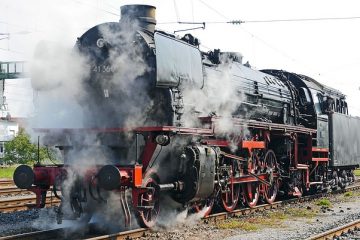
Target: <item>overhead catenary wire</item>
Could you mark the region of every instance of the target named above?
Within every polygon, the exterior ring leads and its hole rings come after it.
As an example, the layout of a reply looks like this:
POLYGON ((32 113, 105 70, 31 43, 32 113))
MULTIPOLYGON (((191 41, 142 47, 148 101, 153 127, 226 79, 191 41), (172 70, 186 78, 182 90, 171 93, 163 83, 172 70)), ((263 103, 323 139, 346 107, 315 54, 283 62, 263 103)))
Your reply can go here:
MULTIPOLYGON (((238 25, 246 23, 265 23, 284 22, 289 21, 287 22, 304 21, 314 21, 335 20, 358 19, 360 19, 360 17, 337 17, 315 18, 309 18, 287 19, 281 19, 259 20, 251 20, 247 21, 237 20, 229 20, 229 18, 202 0, 196 0, 198 1, 211 10, 228 21, 204 21, 190 22, 182 21, 174 22, 170 22, 158 23, 161 24, 198 24, 202 24, 204 30, 206 24, 229 24, 238 25)), ((306 64, 300 62, 286 53, 273 46, 266 41, 247 30, 242 27, 241 30, 248 34, 253 38, 260 42, 269 48, 278 53, 284 57, 305 67, 313 71, 315 70, 306 64)), ((188 30, 192 30, 190 27, 188 30)), ((198 28, 192 28, 195 29, 200 29, 198 28)), ((321 73, 316 73, 319 74, 321 73)))
MULTIPOLYGON (((349 17, 334 17, 314 18, 306 18, 286 19, 278 19, 258 20, 240 20, 220 21, 198 21, 207 24, 232 24, 237 25, 241 24, 254 23, 271 23, 292 22, 298 22, 317 21, 321 21, 352 20, 360 20, 360 16, 353 16, 349 17)), ((186 21, 188 22, 180 21, 177 22, 171 21, 167 22, 161 22, 157 24, 198 24, 198 22, 192 22, 186 21)))
POLYGON ((227 17, 216 9, 211 6, 202 0, 196 0, 198 1, 208 8, 209 9, 216 13, 220 16, 224 18, 224 19, 228 19, 227 17))
POLYGON ((258 20, 248 20, 244 21, 238 20, 233 20, 225 23, 235 24, 252 23, 267 23, 286 22, 297 22, 316 21, 323 21, 342 20, 355 20, 360 19, 360 16, 352 16, 348 17, 333 17, 313 18, 305 18, 285 19, 278 19, 258 20))

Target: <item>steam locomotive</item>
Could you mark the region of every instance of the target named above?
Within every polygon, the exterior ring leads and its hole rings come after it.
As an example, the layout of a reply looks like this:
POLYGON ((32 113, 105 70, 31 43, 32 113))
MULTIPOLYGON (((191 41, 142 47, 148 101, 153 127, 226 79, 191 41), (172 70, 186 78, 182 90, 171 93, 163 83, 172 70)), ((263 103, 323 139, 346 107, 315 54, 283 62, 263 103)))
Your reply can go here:
POLYGON ((354 181, 353 169, 359 167, 360 145, 359 135, 360 119, 350 116, 344 94, 303 75, 280 70, 255 70, 243 63, 241 54, 232 52, 222 52, 218 49, 208 52, 199 51, 200 40, 189 34, 181 37, 155 29, 155 7, 146 5, 126 5, 121 7, 121 20, 94 26, 78 38, 74 51, 87 60, 88 68, 82 83, 85 92, 78 100, 85 116, 83 129, 40 129, 43 141, 56 146, 64 155, 64 164, 56 165, 35 164, 33 168, 23 165, 18 167, 14 174, 14 181, 19 188, 31 190, 37 194, 37 207, 44 207, 47 192, 50 188, 61 201, 58 211, 58 220, 68 217, 77 218, 87 221, 96 207, 108 203, 111 193, 116 195, 122 210, 126 226, 131 225, 131 215, 135 214, 139 225, 147 227, 154 226, 162 206, 160 200, 163 195, 167 195, 193 212, 201 211, 208 215, 215 204, 230 212, 240 206, 255 207, 260 200, 272 204, 279 195, 300 196, 314 192, 344 187, 354 181))

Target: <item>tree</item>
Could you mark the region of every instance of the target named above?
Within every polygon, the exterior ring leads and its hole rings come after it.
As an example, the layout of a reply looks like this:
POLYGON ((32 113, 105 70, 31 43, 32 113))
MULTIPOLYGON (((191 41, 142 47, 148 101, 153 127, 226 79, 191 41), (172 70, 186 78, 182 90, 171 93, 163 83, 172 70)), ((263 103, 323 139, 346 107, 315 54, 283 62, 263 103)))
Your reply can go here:
MULTIPOLYGON (((5 143, 5 152, 3 160, 5 164, 32 164, 37 161, 38 157, 38 149, 37 144, 33 144, 30 140, 30 136, 26 133, 24 129, 20 129, 18 135, 14 139, 10 141, 5 143)), ((52 151, 48 151, 48 149, 44 147, 40 147, 39 152, 39 157, 41 162, 47 159, 52 159, 54 155, 52 151)))

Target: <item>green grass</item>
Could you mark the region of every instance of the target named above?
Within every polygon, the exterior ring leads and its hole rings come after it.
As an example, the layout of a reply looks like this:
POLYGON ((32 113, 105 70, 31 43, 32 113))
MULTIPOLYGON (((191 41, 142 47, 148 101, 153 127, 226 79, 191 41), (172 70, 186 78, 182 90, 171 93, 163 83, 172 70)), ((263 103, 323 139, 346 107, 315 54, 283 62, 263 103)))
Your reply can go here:
POLYGON ((360 177, 360 169, 358 169, 354 170, 355 177, 356 176, 360 177))
POLYGON ((347 192, 346 192, 342 195, 343 199, 343 201, 352 201, 356 199, 356 197, 360 197, 360 192, 356 191, 357 192, 349 191, 347 192))
POLYGON ((329 199, 325 198, 324 198, 322 199, 321 199, 317 201, 316 200, 316 205, 320 206, 329 207, 331 206, 331 203, 329 199))
POLYGON ((254 217, 243 219, 232 218, 221 222, 216 225, 220 229, 239 229, 247 231, 254 231, 269 227, 273 228, 282 227, 282 221, 288 218, 288 217, 289 216, 282 212, 272 212, 260 217, 254 217))
POLYGON ((13 174, 16 168, 16 166, 12 166, 10 167, 0 167, 0 178, 11 178, 11 179, 13 178, 13 174))
POLYGON ((304 208, 291 208, 293 209, 288 209, 284 212, 291 217, 300 218, 311 218, 315 216, 316 216, 316 214, 313 210, 309 210, 304 208))
POLYGON ((268 215, 268 216, 270 219, 275 221, 281 219, 279 220, 283 220, 288 219, 288 215, 286 213, 278 211, 274 212, 270 212, 268 215))
POLYGON ((354 196, 354 193, 351 191, 346 192, 344 193, 344 197, 350 197, 354 196))
POLYGON ((278 211, 267 213, 260 217, 254 217, 242 219, 240 218, 233 218, 222 221, 217 224, 217 228, 222 229, 239 229, 247 231, 254 231, 259 230, 270 227, 273 228, 286 227, 282 224, 284 220, 295 218, 307 218, 309 222, 310 220, 318 214, 314 211, 303 208, 293 208, 283 211, 278 211))

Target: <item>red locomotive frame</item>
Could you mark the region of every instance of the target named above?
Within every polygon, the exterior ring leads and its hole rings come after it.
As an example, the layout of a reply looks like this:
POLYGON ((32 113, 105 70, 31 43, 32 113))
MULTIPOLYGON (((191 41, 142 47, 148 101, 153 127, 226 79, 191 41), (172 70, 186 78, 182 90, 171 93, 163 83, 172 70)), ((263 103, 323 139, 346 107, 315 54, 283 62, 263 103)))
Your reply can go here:
MULTIPOLYGON (((240 128, 245 126, 259 133, 261 140, 257 134, 248 140, 238 139, 238 148, 247 151, 247 157, 239 156, 222 150, 230 147, 231 142, 221 137, 217 130, 217 118, 208 117, 200 119, 207 128, 188 128, 168 126, 152 127, 143 127, 132 129, 64 129, 58 130, 43 129, 38 131, 45 133, 56 132, 60 134, 104 133, 117 133, 127 131, 146 135, 145 147, 140 156, 142 164, 135 164, 131 166, 115 166, 111 169, 108 177, 118 179, 118 183, 108 189, 120 192, 120 199, 125 218, 125 224, 129 225, 131 221, 131 215, 125 195, 125 189, 132 189, 132 205, 136 210, 145 226, 152 226, 156 219, 159 209, 158 203, 159 193, 166 190, 181 190, 184 183, 180 181, 160 184, 156 178, 151 177, 153 173, 147 170, 158 144, 155 139, 157 135, 164 134, 169 136, 184 135, 199 136, 201 139, 200 144, 207 147, 216 148, 221 157, 246 164, 246 167, 241 168, 237 175, 231 174, 226 185, 227 191, 222 191, 220 199, 225 210, 230 211, 234 210, 239 200, 240 186, 242 195, 248 205, 252 207, 256 206, 260 195, 269 203, 273 203, 280 185, 281 181, 274 152, 267 147, 273 138, 289 138, 293 144, 290 154, 291 163, 289 167, 291 171, 300 173, 305 189, 309 189, 311 185, 322 184, 322 182, 310 182, 310 175, 315 168, 322 164, 326 164, 328 160, 327 150, 311 147, 311 140, 316 133, 316 130, 302 127, 237 119, 234 120, 234 126, 240 128), (261 167, 273 163, 272 172, 261 172, 261 167), (309 144, 304 147, 298 144, 298 136, 306 139, 309 144), (256 154, 258 150, 266 153, 262 160, 256 154), (265 161, 273 157, 272 163, 265 161)), ((66 177, 68 165, 49 166, 35 165, 33 169, 33 178, 32 185, 26 187, 37 195, 36 207, 44 207, 47 192, 52 185, 56 192, 59 187, 57 181, 66 177)), ((82 180, 92 188, 99 184, 97 175, 103 166, 95 166, 87 171, 82 180)), ((211 211, 213 199, 195 203, 197 211, 207 206, 211 211)), ((296 196, 301 196, 303 190, 296 186, 287 193, 296 196)), ((235 168, 230 171, 235 173, 235 168)))

